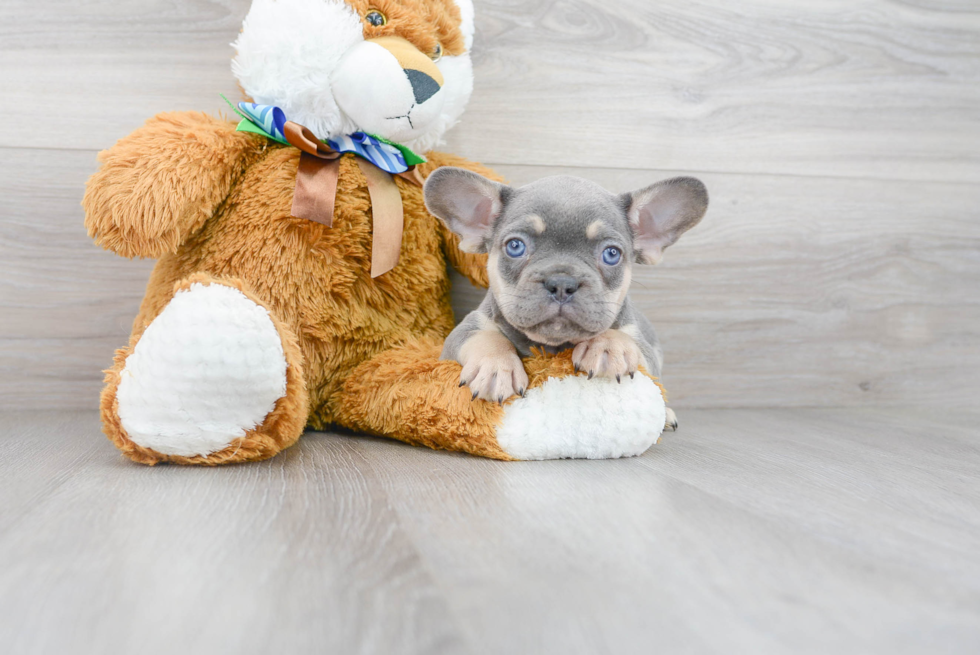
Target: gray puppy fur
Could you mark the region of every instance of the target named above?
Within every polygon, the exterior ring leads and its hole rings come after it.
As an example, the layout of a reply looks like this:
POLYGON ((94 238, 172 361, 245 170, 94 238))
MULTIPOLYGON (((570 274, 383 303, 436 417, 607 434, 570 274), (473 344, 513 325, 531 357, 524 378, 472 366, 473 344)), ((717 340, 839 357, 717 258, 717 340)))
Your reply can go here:
MULTIPOLYGON (((478 309, 470 313, 448 336, 441 358, 458 361, 463 367, 460 386, 468 385, 476 398, 500 402, 515 394, 523 395, 529 382, 519 357, 530 356, 532 347, 554 352, 573 347, 573 362, 578 370, 620 381, 642 366, 651 374, 659 377, 664 357, 654 328, 628 299, 633 263, 655 264, 664 250, 703 218, 709 200, 703 183, 693 178, 673 178, 618 196, 587 180, 566 176, 549 177, 515 189, 462 169, 444 166, 430 175, 423 189, 428 210, 461 237, 461 250, 488 254, 489 291, 478 309)), ((676 417, 668 410, 668 427, 676 428, 676 417)))

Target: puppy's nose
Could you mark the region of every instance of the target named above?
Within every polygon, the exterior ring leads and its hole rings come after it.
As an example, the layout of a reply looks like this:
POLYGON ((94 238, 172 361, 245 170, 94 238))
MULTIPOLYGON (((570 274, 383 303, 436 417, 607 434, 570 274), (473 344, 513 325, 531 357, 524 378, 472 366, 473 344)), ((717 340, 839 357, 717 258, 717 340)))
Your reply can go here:
POLYGON ((576 279, 570 276, 564 275, 556 275, 548 278, 543 281, 544 286, 551 296, 561 303, 567 302, 580 287, 581 283, 576 279))

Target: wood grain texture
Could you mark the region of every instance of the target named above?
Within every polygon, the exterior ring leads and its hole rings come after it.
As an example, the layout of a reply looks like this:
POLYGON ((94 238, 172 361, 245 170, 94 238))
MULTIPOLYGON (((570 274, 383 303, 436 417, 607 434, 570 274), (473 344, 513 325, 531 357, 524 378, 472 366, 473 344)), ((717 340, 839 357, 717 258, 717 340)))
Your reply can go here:
POLYGON ((272 653, 460 653, 464 646, 448 606, 405 534, 370 466, 346 440, 309 438, 312 449, 294 449, 270 463, 252 467, 150 469, 125 462, 99 433, 98 417, 91 412, 38 420, 36 415, 5 416, 0 463, 5 508, 0 517, 0 639, 6 653, 272 653))
MULTIPOLYGON (((970 3, 860 1, 785 5, 758 0, 741 4, 579 0, 477 2, 476 92, 461 125, 452 132, 448 149, 491 164, 519 184, 552 173, 575 173, 620 191, 685 170, 705 179, 713 197, 707 220, 670 251, 663 266, 638 274, 632 294, 661 332, 667 355, 665 381, 676 406, 834 405, 928 403, 951 406, 973 402, 980 387, 980 258, 980 174, 977 155, 980 149, 980 12, 970 3)), ((248 0, 198 0, 131 2, 11 0, 0 5, 0 77, 12 128, 0 134, 0 391, 5 406, 92 408, 113 350, 125 342, 152 262, 122 260, 93 246, 84 234, 79 204, 84 181, 95 169, 95 154, 160 110, 223 108, 217 92, 236 94, 228 60, 248 0)), ((471 309, 480 295, 455 276, 457 311, 471 309)))
POLYGON ((127 0, 120 2, 101 0, 57 0, 40 4, 29 0, 9 0, 0 6, 0 84, 4 85, 5 102, 12 108, 10 118, 22 126, 0 138, 0 146, 102 150, 138 127, 150 116, 166 110, 230 111, 218 94, 236 97, 239 93, 229 70, 234 51, 229 45, 239 32, 249 0, 127 0))
POLYGON ((314 653, 733 653, 973 653, 980 634, 980 456, 976 436, 980 413, 868 409, 782 410, 690 410, 681 414, 682 429, 642 457, 627 460, 505 463, 421 449, 383 440, 311 433, 274 461, 219 469, 147 468, 125 462, 101 435, 95 412, 3 413, 0 419, 0 641, 9 653, 314 653))
MULTIPOLYGON (((980 65, 980 9, 974 5, 872 0, 792 3, 752 0, 734 6, 721 0, 647 2, 643 0, 491 0, 477 3, 476 91, 466 118, 450 139, 451 150, 481 161, 513 164, 602 166, 729 172, 785 173, 970 182, 980 181, 980 65)), ((35 3, 30 0, 7 0, 0 9, 0 77, 11 124, 42 124, 56 129, 3 131, 0 146, 103 149, 154 113, 174 109, 222 110, 217 92, 236 93, 228 63, 248 0, 211 0, 35 3)))
POLYGON ((943 5, 875 0, 782 3, 769 0, 740 1, 552 0, 546 2, 501 0, 481 3, 478 18, 482 39, 476 51, 476 92, 465 125, 449 139, 453 149, 489 162, 753 173, 793 174, 977 182, 980 174, 980 64, 980 7, 973 4, 943 5))
POLYGON ((86 236, 80 202, 86 178, 97 169, 94 152, 11 149, 3 151, 0 160, 3 189, 0 193, 0 396, 5 407, 97 407, 103 369, 111 364, 113 351, 127 343, 153 261, 129 261, 100 249, 86 236))
POLYGON ((980 464, 974 414, 953 419, 919 414, 829 410, 689 411, 680 415, 683 429, 640 458, 599 463, 563 462, 541 468, 528 463, 490 467, 481 480, 454 460, 441 467, 424 462, 424 453, 388 446, 378 473, 424 558, 442 563, 435 574, 464 624, 495 646, 490 652, 626 653, 677 652, 729 653, 930 652, 970 650, 980 633, 980 568, 973 553, 980 542, 980 464))

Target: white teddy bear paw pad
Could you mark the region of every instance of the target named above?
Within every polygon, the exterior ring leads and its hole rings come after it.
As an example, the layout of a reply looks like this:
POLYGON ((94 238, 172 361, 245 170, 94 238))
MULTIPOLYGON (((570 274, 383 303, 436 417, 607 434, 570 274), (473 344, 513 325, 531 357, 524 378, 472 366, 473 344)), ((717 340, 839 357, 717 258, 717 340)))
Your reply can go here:
POLYGON ((178 292, 164 310, 149 325, 126 360, 117 393, 118 413, 122 425, 132 442, 166 455, 195 456, 217 452, 262 423, 286 391, 286 361, 280 336, 268 312, 237 289, 219 284, 205 285, 195 282, 189 289, 178 292))
POLYGON ((562 378, 551 378, 541 386, 530 389, 524 398, 516 399, 505 406, 504 418, 497 430, 497 439, 501 448, 517 460, 533 460, 569 458, 606 459, 640 455, 657 441, 665 426, 665 404, 659 387, 644 374, 618 383, 613 379, 596 378, 591 380, 581 375, 562 378))

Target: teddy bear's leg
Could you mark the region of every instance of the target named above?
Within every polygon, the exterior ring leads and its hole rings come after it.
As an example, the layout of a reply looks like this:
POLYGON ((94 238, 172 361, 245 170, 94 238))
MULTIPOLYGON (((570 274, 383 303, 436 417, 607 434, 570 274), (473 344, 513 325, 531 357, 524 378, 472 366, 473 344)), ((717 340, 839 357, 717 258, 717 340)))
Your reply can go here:
POLYGON ((483 400, 472 400, 469 389, 459 386, 461 368, 457 362, 439 360, 441 344, 435 340, 412 343, 382 353, 359 366, 345 382, 338 420, 353 429, 440 449, 458 450, 491 458, 525 460, 569 458, 610 458, 639 455, 657 441, 665 426, 665 408, 662 390, 656 381, 641 371, 632 379, 588 379, 586 374, 575 374, 569 351, 556 356, 539 355, 523 360, 530 382, 525 398, 513 397, 500 405, 483 400))
POLYGON ((177 284, 173 298, 141 333, 135 333, 129 346, 117 352, 113 368, 107 371, 101 402, 103 425, 107 435, 129 458, 147 465, 165 461, 208 465, 264 459, 272 456, 299 439, 306 422, 308 407, 299 346, 293 332, 238 280, 219 280, 200 273, 177 284))

